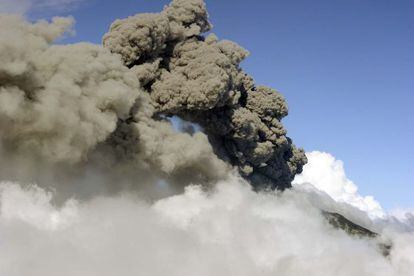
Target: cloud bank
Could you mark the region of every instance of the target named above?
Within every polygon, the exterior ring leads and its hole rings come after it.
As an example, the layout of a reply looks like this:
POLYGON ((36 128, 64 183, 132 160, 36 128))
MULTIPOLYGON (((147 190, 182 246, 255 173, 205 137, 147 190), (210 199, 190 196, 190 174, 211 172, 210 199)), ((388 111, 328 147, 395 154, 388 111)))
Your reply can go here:
MULTIPOLYGON (((51 194, 37 187, 23 188, 15 183, 1 183, 0 188, 1 209, 0 222, 0 274, 12 276, 29 275, 78 275, 205 275, 387 275, 412 275, 414 267, 413 251, 414 235, 407 233, 398 234, 384 230, 384 235, 393 240, 393 248, 388 258, 383 257, 373 241, 351 237, 328 224, 311 198, 309 192, 287 191, 283 193, 257 193, 251 190, 250 185, 237 176, 218 183, 212 191, 207 192, 200 186, 188 186, 184 193, 150 203, 128 194, 114 197, 99 197, 87 202, 69 201, 60 208, 55 207, 51 201, 51 194)), ((316 201, 321 205, 324 197, 318 197, 316 201)), ((323 203, 327 206, 333 203, 328 200, 323 203)))

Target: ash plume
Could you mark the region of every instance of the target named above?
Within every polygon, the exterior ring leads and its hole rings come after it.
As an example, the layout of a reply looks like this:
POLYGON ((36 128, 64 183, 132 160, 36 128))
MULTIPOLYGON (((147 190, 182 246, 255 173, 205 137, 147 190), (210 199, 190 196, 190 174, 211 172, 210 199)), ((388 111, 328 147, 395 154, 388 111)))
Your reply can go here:
MULTIPOLYGON (((239 168, 240 173, 251 181, 255 187, 287 188, 296 174, 301 172, 306 160, 303 150, 295 148, 280 120, 288 114, 287 105, 282 95, 269 87, 255 85, 253 79, 240 68, 240 62, 248 56, 248 52, 234 42, 225 40, 219 41, 215 35, 211 34, 206 37, 201 34, 211 29, 204 2, 200 0, 175 0, 160 13, 148 14, 140 14, 124 19, 115 21, 103 39, 104 47, 121 56, 123 61, 137 76, 143 88, 150 96, 156 116, 177 116, 201 126, 207 135, 215 153, 223 160, 239 168)), ((129 124, 131 129, 137 128, 133 121, 140 121, 132 112, 132 120, 129 124)))
MULTIPOLYGON (((87 171, 91 165, 100 167, 102 171, 112 169, 109 174, 127 175, 126 170, 131 173, 139 173, 156 175, 184 186, 193 180, 210 181, 223 178, 230 171, 230 166, 216 156, 205 134, 199 133, 192 135, 175 131, 169 121, 156 113, 148 93, 144 90, 137 77, 137 72, 126 67, 119 56, 100 46, 87 43, 80 43, 68 45, 55 45, 54 42, 66 33, 70 33, 73 19, 56 17, 51 22, 41 21, 31 24, 19 16, 9 15, 0 15, 0 103, 0 150, 2 154, 0 171, 5 175, 19 179, 25 174, 24 170, 30 171, 28 179, 36 178, 40 175, 39 168, 51 174, 57 167, 61 168, 54 178, 59 177, 61 173, 72 174, 75 167, 81 173, 87 171)), ((181 17, 172 12, 171 19, 181 17)))
POLYGON ((175 0, 160 13, 140 14, 114 22, 103 40, 103 47, 86 43, 67 45, 54 45, 55 41, 70 30, 73 20, 69 18, 54 18, 52 22, 41 21, 32 24, 17 16, 1 15, 0 62, 0 146, 2 151, 13 157, 17 155, 54 165, 84 168, 85 164, 96 163, 105 171, 105 166, 121 171, 144 171, 183 186, 194 181, 213 182, 225 178, 234 165, 256 187, 286 188, 307 161, 303 150, 295 148, 280 121, 288 112, 283 96, 271 88, 255 85, 253 79, 240 68, 240 63, 249 53, 234 42, 219 39, 213 34, 203 36, 211 27, 204 2, 199 0, 175 0), (201 126, 204 132, 188 133, 174 131, 169 120, 173 115, 201 126))
POLYGON ((127 70, 117 58, 101 47, 84 43, 63 46, 50 44, 70 27, 72 20, 68 18, 55 18, 51 24, 43 21, 34 24, 30 24, 15 16, 1 16, 0 21, 2 27, 0 31, 0 114, 1 141, 9 148, 31 153, 55 162, 78 162, 86 158, 89 152, 99 143, 104 141, 115 129, 118 118, 126 117, 134 103, 139 97, 139 87, 133 74, 127 70))

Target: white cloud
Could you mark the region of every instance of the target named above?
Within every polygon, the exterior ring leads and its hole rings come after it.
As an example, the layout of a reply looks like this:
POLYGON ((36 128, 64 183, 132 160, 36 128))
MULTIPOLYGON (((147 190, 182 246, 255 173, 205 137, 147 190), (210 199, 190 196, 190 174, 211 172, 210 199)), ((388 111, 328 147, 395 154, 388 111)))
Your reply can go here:
POLYGON ((51 204, 52 198, 52 193, 44 190, 36 186, 30 186, 25 189, 10 182, 3 182, 0 186, 1 217, 5 219, 18 219, 41 230, 52 230, 59 229, 73 222, 77 212, 76 205, 76 201, 72 200, 67 201, 59 211, 51 204))
POLYGON ((328 153, 315 151, 306 154, 309 162, 304 167, 303 173, 296 176, 293 182, 293 185, 297 185, 310 184, 319 190, 325 192, 336 201, 349 204, 367 213, 372 218, 383 218, 385 214, 379 203, 371 196, 361 196, 358 192, 358 187, 346 176, 342 161, 336 159, 328 153))
POLYGON ((398 208, 390 211, 389 214, 392 217, 407 226, 414 231, 414 209, 404 209, 398 208))
POLYGON ((51 194, 38 187, 24 188, 18 183, 0 183, 0 275, 15 276, 28 275, 32 276, 149 275, 201 275, 271 276, 309 275, 413 276, 414 267, 414 234, 390 232, 393 245, 389 258, 384 258, 379 251, 375 242, 364 239, 354 238, 332 227, 323 219, 318 208, 314 206, 308 194, 295 190, 289 190, 284 193, 255 193, 244 180, 234 177, 217 184, 213 190, 207 191, 199 186, 189 186, 183 193, 151 203, 139 199, 132 194, 101 197, 86 201, 76 201, 59 208, 53 205, 51 194))

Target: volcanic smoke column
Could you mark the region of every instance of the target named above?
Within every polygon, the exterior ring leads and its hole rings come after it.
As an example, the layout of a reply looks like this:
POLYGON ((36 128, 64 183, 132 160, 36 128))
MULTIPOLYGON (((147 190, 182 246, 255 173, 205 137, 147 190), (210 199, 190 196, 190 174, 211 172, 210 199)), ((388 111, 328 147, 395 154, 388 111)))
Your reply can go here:
MULTIPOLYGON (((248 56, 248 52, 234 42, 218 39, 213 33, 206 37, 201 34, 211 29, 205 5, 202 0, 175 0, 160 13, 141 14, 115 21, 103 39, 104 47, 122 56, 123 61, 137 76, 143 88, 150 96, 152 105, 156 108, 154 116, 162 117, 175 115, 202 126, 216 154, 222 159, 238 167, 241 174, 252 182, 256 188, 267 187, 283 189, 289 187, 295 175, 301 172, 303 166, 307 161, 303 150, 294 147, 280 120, 288 114, 288 108, 283 96, 273 89, 265 86, 256 86, 252 78, 244 72, 239 65, 242 60, 248 56)), ((134 125, 134 113, 129 120, 123 123, 134 125)))

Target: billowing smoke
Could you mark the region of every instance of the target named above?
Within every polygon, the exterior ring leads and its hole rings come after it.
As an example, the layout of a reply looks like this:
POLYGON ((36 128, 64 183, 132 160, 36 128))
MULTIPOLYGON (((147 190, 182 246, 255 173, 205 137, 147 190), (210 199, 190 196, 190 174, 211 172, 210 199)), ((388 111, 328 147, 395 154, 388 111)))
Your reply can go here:
POLYGON ((231 41, 220 41, 212 34, 205 38, 201 35, 211 28, 203 1, 174 1, 159 14, 141 14, 122 20, 115 21, 103 39, 105 48, 85 43, 70 45, 52 45, 54 41, 70 29, 71 20, 67 18, 55 18, 51 24, 43 21, 31 24, 16 16, 2 16, 0 71, 1 107, 0 111, 1 141, 4 151, 41 159, 49 163, 74 164, 90 161, 94 155, 110 155, 120 167, 125 166, 138 169, 150 169, 155 175, 187 182, 195 179, 206 182, 222 179, 233 165, 254 185, 281 189, 289 187, 294 176, 301 171, 306 159, 304 153, 293 145, 280 121, 287 113, 287 106, 282 96, 271 88, 255 85, 251 77, 242 71, 238 64, 248 55, 247 51, 231 41), (173 115, 200 125, 205 133, 176 133, 167 119, 173 115))
MULTIPOLYGON (((146 70, 145 66, 131 71, 124 65, 119 57, 103 47, 86 43, 67 45, 53 45, 54 41, 69 30, 73 20, 69 18, 54 18, 51 23, 43 21, 32 24, 17 16, 1 15, 0 20, 2 27, 0 31, 0 124, 1 130, 0 137, 2 156, 6 163, 3 168, 8 167, 11 158, 18 159, 14 164, 26 163, 25 168, 35 166, 28 179, 39 176, 38 163, 47 163, 48 171, 54 171, 56 166, 66 169, 76 166, 79 172, 92 163, 103 171, 115 168, 122 174, 144 170, 157 177, 170 178, 172 182, 186 182, 196 179, 204 182, 222 179, 231 167, 216 156, 206 135, 202 133, 188 134, 175 131, 166 117, 156 112, 149 95, 141 85, 137 76, 138 70, 146 70)), ((5 173, 18 178, 25 174, 18 168, 15 174, 4 168, 5 173)))
POLYGON ((201 34, 211 29, 203 0, 175 0, 159 14, 140 14, 114 22, 103 40, 104 46, 113 52, 121 55, 124 62, 137 75, 144 89, 150 96, 156 113, 169 116, 175 115, 200 125, 208 136, 216 154, 222 159, 238 167, 240 172, 256 186, 268 186, 282 189, 288 187, 296 174, 301 172, 306 160, 304 153, 293 145, 280 121, 289 112, 283 96, 271 88, 255 85, 253 79, 240 68, 239 64, 249 53, 235 43, 227 40, 219 41, 213 33, 206 37, 201 34))
POLYGON ((66 18, 55 18, 51 24, 44 22, 29 24, 14 16, 3 16, 1 20, 0 67, 0 112, 1 140, 7 148, 38 155, 54 162, 78 162, 87 158, 87 154, 99 143, 105 141, 115 129, 119 118, 126 118, 135 101, 139 100, 139 87, 133 74, 124 67, 117 57, 98 46, 83 43, 63 46, 55 45, 51 46, 50 43, 65 32, 73 21, 66 18))
MULTIPOLYGON (((214 34, 202 35, 212 29, 204 2, 200 0, 174 0, 159 13, 141 14, 115 21, 103 39, 103 46, 84 43, 65 45, 55 44, 61 37, 72 33, 73 18, 60 18, 32 23, 17 15, 0 15, 0 275, 63 275, 305 275, 414 275, 412 224, 385 216, 373 221, 362 211, 335 197, 339 193, 322 193, 305 185, 286 190, 307 161, 304 151, 294 146, 281 122, 289 111, 282 95, 272 88, 258 85, 239 66, 249 53, 234 42, 218 39, 214 34), (329 224, 320 210, 340 213, 360 225, 381 234, 374 239, 351 236, 329 224), (386 258, 378 247, 378 243, 392 243, 392 248, 386 258), (182 127, 176 129, 173 123, 178 121, 182 127)), ((315 170, 297 177, 296 184, 312 183, 315 170)), ((364 199, 351 189, 349 193, 353 206, 364 199)))

